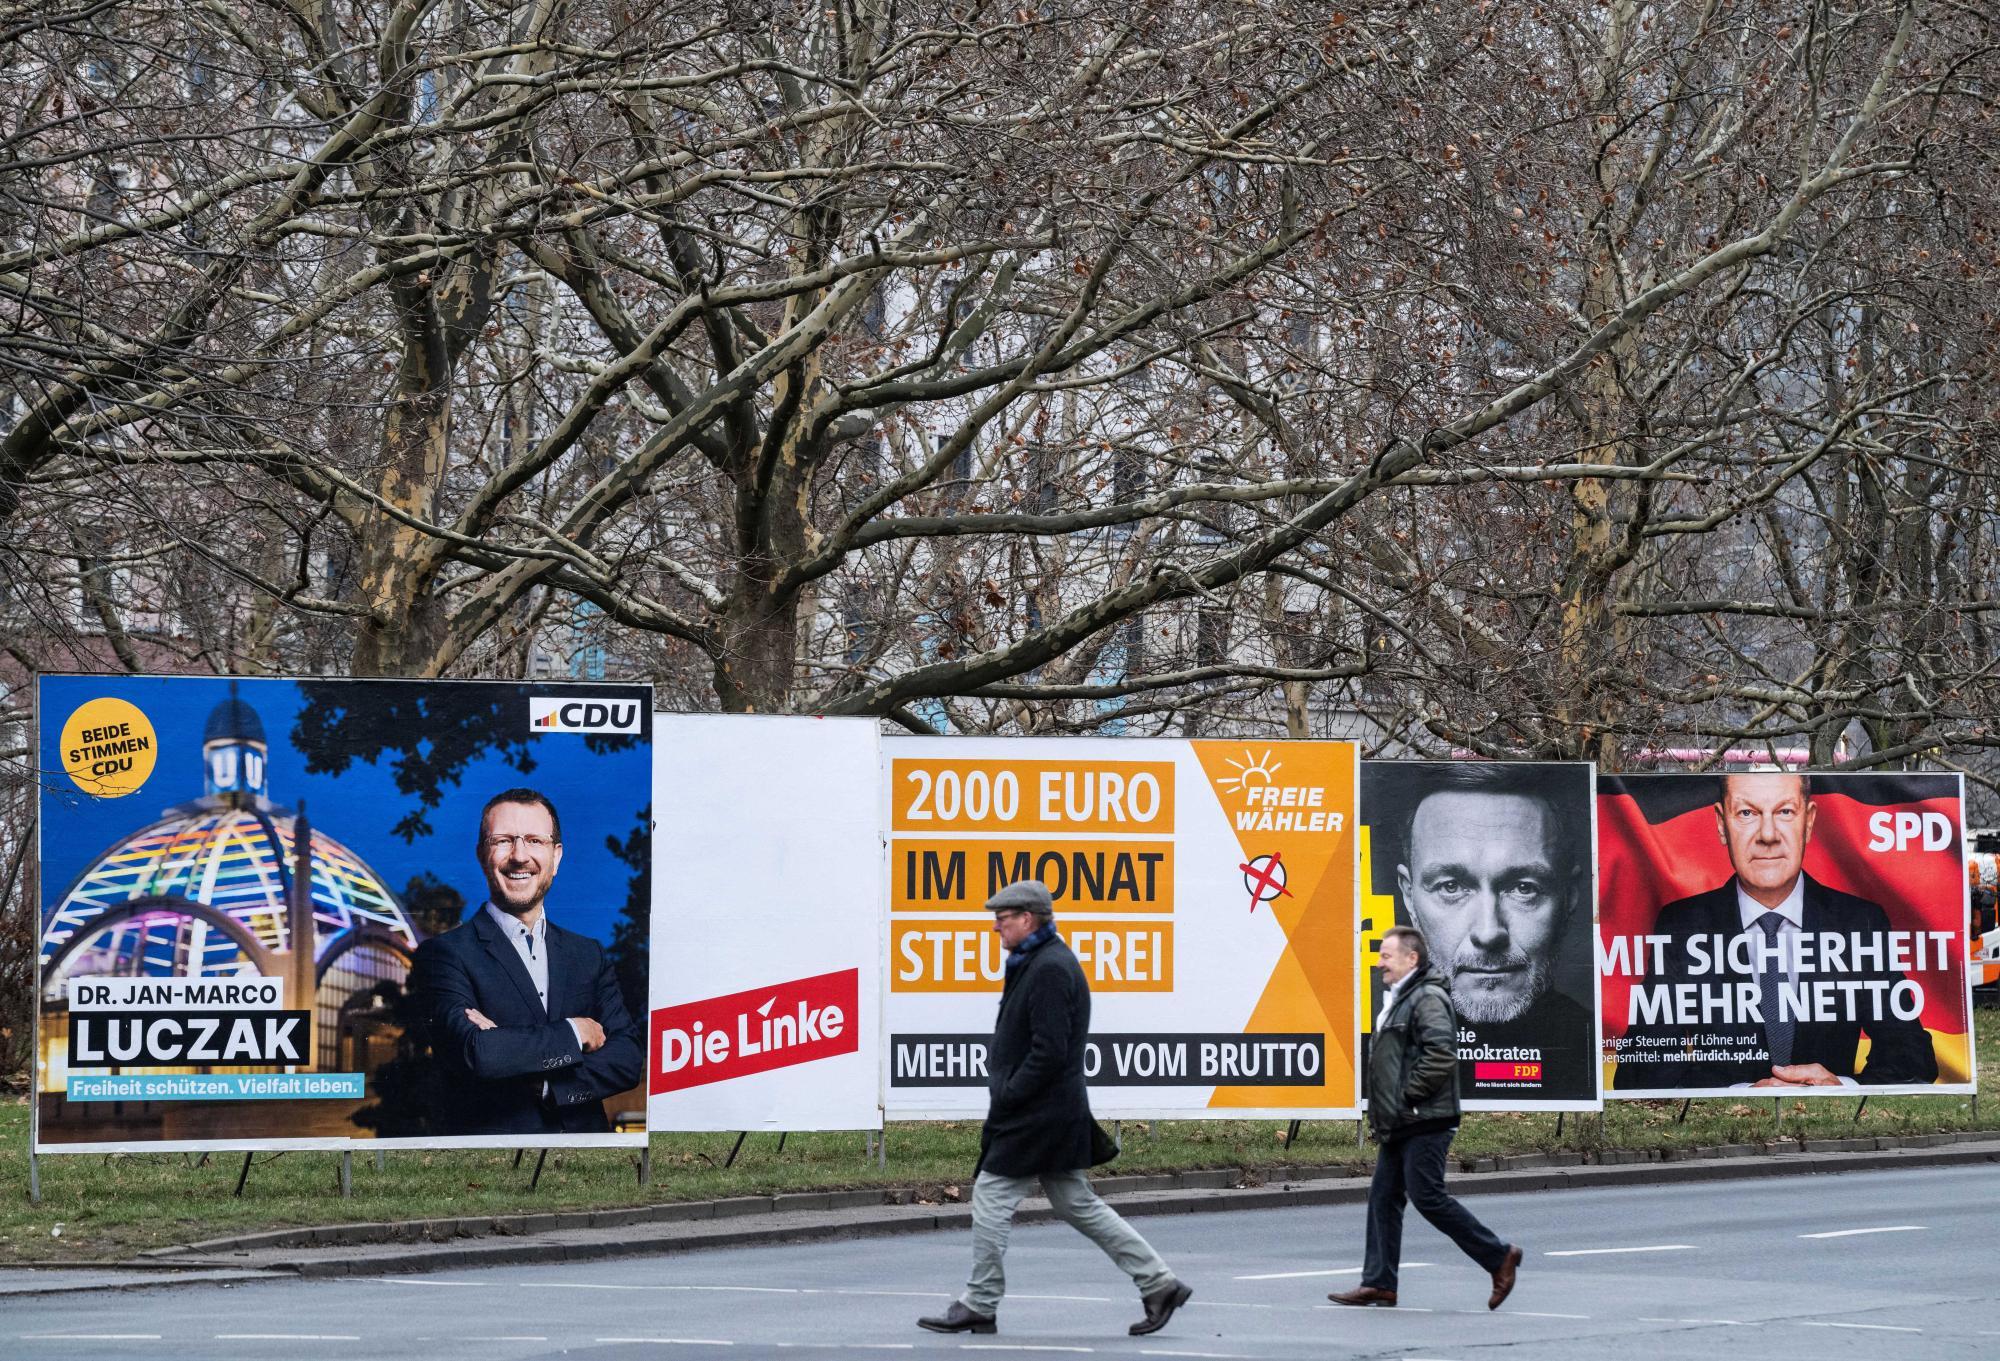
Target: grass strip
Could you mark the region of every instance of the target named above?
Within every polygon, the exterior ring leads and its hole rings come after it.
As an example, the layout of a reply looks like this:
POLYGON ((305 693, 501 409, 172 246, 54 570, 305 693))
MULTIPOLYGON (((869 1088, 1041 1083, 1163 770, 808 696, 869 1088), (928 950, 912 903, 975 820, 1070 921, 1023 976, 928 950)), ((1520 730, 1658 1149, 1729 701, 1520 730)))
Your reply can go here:
MULTIPOLYGON (((792 1134, 780 1154, 777 1135, 754 1134, 727 1168, 734 1134, 655 1134, 651 1140, 653 1182, 636 1185, 636 1151, 562 1150, 551 1152, 538 1189, 528 1190, 535 1154, 516 1165, 511 1151, 389 1152, 380 1171, 363 1144, 354 1160, 352 1197, 340 1198, 338 1153, 257 1154, 243 1196, 233 1194, 243 1155, 121 1154, 41 1158, 42 1204, 27 1200, 28 1104, 17 1097, 0 1103, 0 1263, 112 1261, 149 1247, 295 1225, 534 1213, 797 1191, 909 1187, 925 1198, 950 1199, 963 1192, 977 1156, 978 1122, 892 1124, 887 1131, 888 1166, 867 1163, 859 1133, 792 1134)), ((1615 1102, 1603 1115, 1556 1116, 1518 1113, 1468 1114, 1453 1150, 1460 1159, 1539 1153, 1653 1149, 2000 1129, 2000 1098, 1978 1103, 1960 1096, 1871 1098, 1856 1119, 1858 1099, 1780 1097, 1745 1097, 1695 1101, 1681 1122, 1679 1102, 1615 1102)), ((1353 1121, 1306 1121, 1297 1140, 1287 1143, 1284 1121, 1227 1120, 1126 1122, 1124 1152, 1111 1169, 1123 1174, 1235 1168, 1260 1181, 1281 1174, 1288 1165, 1372 1164, 1373 1146, 1358 1146, 1353 1121)), ((1989 1026, 1976 1042, 1982 1091, 2000 1078, 2000 1039, 1989 1026)))

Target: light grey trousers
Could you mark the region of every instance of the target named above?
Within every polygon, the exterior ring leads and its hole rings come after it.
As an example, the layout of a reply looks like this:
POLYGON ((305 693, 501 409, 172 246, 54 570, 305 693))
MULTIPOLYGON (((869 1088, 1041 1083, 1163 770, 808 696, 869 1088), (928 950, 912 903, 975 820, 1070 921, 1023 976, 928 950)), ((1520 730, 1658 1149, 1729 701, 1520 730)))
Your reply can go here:
POLYGON ((1151 1294, 1174 1282, 1175 1276, 1153 1248, 1097 1195, 1083 1169, 1021 1177, 1008 1177, 982 1171, 974 1181, 972 1203, 974 1261, 962 1303, 973 1312, 988 1316, 995 1314, 1005 1291, 1003 1260, 1014 1214, 1020 1202, 1039 1185, 1057 1215, 1097 1244, 1131 1278, 1142 1295, 1151 1294))

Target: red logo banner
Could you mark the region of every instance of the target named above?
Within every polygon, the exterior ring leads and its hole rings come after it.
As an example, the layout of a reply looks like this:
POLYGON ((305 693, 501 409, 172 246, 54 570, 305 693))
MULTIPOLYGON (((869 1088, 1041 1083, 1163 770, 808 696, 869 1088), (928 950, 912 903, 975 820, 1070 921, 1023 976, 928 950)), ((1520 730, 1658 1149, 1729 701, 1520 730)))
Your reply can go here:
POLYGON ((656 1010, 652 1013, 650 1094, 660 1094, 858 1051, 858 969, 849 969, 656 1010))

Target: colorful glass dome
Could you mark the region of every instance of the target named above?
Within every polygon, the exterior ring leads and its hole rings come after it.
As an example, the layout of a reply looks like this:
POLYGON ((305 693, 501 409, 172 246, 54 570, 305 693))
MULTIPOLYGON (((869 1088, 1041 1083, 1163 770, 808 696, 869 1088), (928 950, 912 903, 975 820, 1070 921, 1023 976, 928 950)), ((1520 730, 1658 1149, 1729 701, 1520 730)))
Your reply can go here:
MULTIPOLYGON (((257 963, 240 939, 211 917, 225 917, 266 953, 288 953, 291 948, 287 923, 301 815, 269 801, 264 792, 265 731, 254 710, 232 692, 210 715, 204 735, 204 795, 115 843, 79 876, 46 919, 39 948, 45 989, 60 989, 65 977, 97 975, 158 976, 236 973, 257 963)), ((414 950, 418 938, 398 898, 362 859, 342 843, 315 828, 310 830, 310 894, 317 937, 313 955, 322 962, 335 941, 364 934, 414 950)))

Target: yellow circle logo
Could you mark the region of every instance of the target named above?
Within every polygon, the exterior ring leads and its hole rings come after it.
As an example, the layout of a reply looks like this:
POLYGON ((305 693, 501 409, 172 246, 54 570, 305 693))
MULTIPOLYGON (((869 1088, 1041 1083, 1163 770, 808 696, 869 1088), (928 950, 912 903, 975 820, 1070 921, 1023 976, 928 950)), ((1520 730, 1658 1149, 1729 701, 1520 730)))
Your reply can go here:
POLYGON ((117 698, 99 698, 84 703, 67 718, 61 736, 61 757, 65 771, 83 792, 99 798, 121 798, 140 789, 153 772, 157 756, 157 737, 149 718, 133 704, 117 698))

